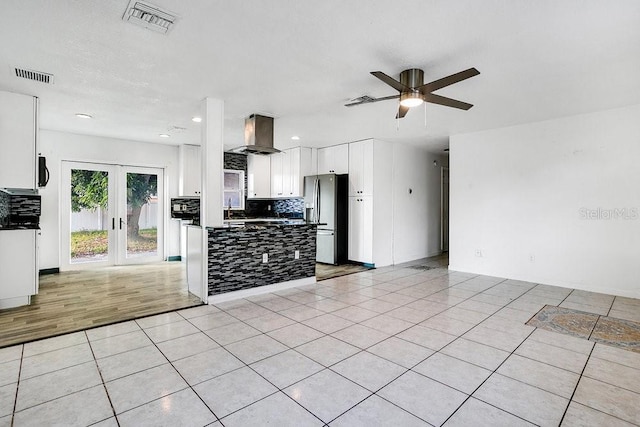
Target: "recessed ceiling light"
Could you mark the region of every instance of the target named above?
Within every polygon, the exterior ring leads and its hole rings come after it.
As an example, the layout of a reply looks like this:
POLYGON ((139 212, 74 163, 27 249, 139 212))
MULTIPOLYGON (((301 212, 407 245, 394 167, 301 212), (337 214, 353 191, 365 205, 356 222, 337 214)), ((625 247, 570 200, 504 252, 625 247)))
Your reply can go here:
POLYGON ((159 137, 164 138, 168 138, 171 136, 167 134, 159 134, 159 137))
POLYGON ((298 136, 292 136, 291 139, 296 141, 301 139, 300 138, 299 136, 298 136))
POLYGON ((92 117, 92 116, 87 114, 81 113, 75 113, 76 117, 86 119, 91 119, 92 117))
POLYGON ((193 116, 192 121, 198 123, 202 122, 202 118, 200 117, 196 117, 198 116, 194 117, 193 116))

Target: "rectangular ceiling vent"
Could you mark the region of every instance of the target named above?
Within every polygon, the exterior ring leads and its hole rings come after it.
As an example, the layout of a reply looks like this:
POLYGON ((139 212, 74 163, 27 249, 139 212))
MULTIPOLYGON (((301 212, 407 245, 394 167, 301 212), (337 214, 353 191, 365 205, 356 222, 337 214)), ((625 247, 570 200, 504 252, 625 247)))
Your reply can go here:
POLYGON ((135 0, 131 0, 123 16, 123 20, 143 27, 150 30, 164 34, 166 34, 170 31, 177 20, 177 16, 173 13, 146 2, 135 0))
POLYGON ((51 74, 41 72, 37 71, 19 68, 16 67, 15 70, 16 77, 23 78, 36 81, 47 84, 53 84, 53 75, 51 74))

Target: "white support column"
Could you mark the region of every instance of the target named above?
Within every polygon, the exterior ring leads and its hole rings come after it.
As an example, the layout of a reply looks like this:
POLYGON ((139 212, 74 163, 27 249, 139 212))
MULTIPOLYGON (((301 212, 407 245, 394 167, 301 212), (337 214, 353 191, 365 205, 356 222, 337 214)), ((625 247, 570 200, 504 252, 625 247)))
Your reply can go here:
POLYGON ((203 302, 207 303, 208 287, 208 243, 206 227, 223 225, 223 208, 222 204, 223 194, 223 163, 224 149, 223 142, 224 120, 224 101, 206 97, 202 102, 202 125, 201 148, 202 172, 200 223, 202 227, 203 248, 202 253, 203 302))
POLYGON ((223 151, 224 101, 211 98, 204 98, 202 108, 202 135, 201 142, 202 156, 201 221, 202 227, 211 226, 221 226, 223 222, 223 208, 222 204, 223 194, 223 151))

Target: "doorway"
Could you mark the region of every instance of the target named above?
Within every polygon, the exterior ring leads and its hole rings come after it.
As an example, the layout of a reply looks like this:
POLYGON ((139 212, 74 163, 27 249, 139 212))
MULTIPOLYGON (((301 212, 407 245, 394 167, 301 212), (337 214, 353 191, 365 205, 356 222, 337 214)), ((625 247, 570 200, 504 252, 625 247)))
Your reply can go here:
POLYGON ((449 168, 445 167, 441 167, 441 182, 442 186, 441 195, 441 252, 448 252, 449 246, 449 168))
POLYGON ((163 169, 94 163, 72 162, 63 161, 62 166, 61 219, 61 270, 76 270, 117 265, 138 264, 162 261, 164 257, 164 231, 163 169))

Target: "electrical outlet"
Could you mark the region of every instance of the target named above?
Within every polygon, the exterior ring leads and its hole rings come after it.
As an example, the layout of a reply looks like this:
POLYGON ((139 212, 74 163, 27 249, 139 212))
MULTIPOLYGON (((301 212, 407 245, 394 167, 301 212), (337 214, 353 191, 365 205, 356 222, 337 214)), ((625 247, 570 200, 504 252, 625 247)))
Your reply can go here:
POLYGON ((300 252, 299 250, 295 250, 294 255, 294 259, 299 259, 300 257, 300 252))
POLYGON ((262 263, 268 263, 268 253, 264 253, 262 256, 262 263))
POLYGON ((530 262, 535 262, 535 256, 534 254, 530 254, 529 257, 530 262))
POLYGON ((475 252, 475 256, 478 257, 482 257, 482 251, 480 249, 476 249, 475 252))

